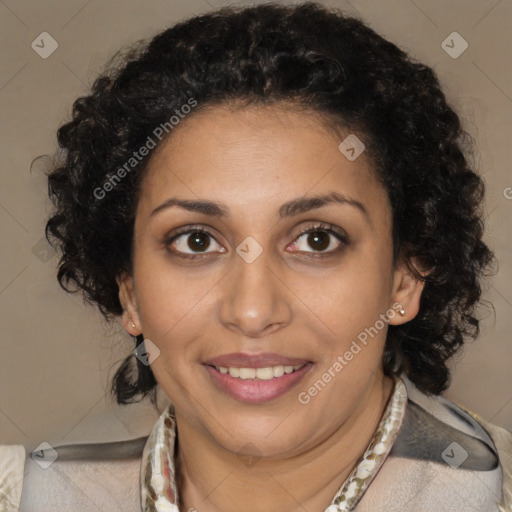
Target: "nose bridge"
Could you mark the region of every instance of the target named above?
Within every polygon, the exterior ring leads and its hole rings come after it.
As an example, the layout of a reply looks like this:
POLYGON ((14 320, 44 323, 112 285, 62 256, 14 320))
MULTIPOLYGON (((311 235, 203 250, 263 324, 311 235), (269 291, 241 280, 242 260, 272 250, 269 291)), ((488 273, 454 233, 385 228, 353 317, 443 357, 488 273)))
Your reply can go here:
POLYGON ((258 249, 250 240, 240 244, 237 249, 237 253, 233 262, 234 268, 232 272, 225 291, 221 311, 221 321, 231 329, 235 329, 249 336, 258 336, 267 331, 271 326, 284 325, 289 321, 290 311, 286 296, 285 288, 275 276, 274 272, 278 271, 277 267, 272 270, 274 260, 269 250, 258 249))

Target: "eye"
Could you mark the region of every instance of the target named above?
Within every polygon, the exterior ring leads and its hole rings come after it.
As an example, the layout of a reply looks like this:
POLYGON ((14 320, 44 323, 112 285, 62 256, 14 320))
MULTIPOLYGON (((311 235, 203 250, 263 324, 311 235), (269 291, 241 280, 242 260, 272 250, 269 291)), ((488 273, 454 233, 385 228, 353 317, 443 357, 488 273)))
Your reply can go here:
POLYGON ((164 243, 169 251, 178 256, 192 259, 200 257, 211 252, 227 252, 215 239, 211 233, 200 226, 189 228, 184 228, 169 238, 164 243), (207 251, 212 245, 213 240, 213 247, 218 246, 217 251, 207 251))
MULTIPOLYGON (((225 253, 226 249, 217 242, 212 234, 201 226, 193 226, 191 227, 184 227, 165 240, 164 244, 172 254, 183 258, 193 259, 205 257, 207 254, 216 252, 225 253), (213 241, 213 251, 208 251, 212 246, 213 241)), ((338 232, 333 229, 333 226, 324 224, 317 224, 302 231, 292 244, 300 252, 311 253, 312 257, 320 256, 337 252, 342 248, 349 243, 347 235, 343 232, 338 232), (307 250, 307 245, 314 250, 311 251, 307 250)))
POLYGON ((302 231, 293 244, 300 252, 309 252, 322 254, 323 253, 331 253, 338 252, 338 249, 343 246, 348 245, 348 238, 345 234, 339 233, 332 228, 332 226, 323 224, 318 224, 302 231), (307 250, 308 247, 313 248, 312 252, 307 250))

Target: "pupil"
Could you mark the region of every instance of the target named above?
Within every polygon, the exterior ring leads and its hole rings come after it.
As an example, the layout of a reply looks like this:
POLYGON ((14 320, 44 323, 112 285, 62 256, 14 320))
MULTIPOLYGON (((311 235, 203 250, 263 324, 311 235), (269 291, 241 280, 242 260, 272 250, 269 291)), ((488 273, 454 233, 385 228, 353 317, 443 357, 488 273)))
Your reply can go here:
POLYGON ((311 232, 308 238, 308 241, 314 248, 315 244, 317 249, 322 250, 328 247, 329 243, 329 239, 325 232, 319 231, 314 231, 316 232, 311 232))
POLYGON ((188 245, 191 250, 198 250, 196 249, 205 250, 209 245, 209 241, 208 236, 204 233, 200 232, 192 233, 188 239, 188 245))

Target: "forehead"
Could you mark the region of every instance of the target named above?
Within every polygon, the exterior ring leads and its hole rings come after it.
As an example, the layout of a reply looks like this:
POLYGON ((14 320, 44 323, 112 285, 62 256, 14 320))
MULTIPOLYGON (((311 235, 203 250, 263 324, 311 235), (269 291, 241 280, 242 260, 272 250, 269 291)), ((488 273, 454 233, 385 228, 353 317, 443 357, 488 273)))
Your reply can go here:
POLYGON ((387 195, 376 178, 370 162, 364 152, 351 162, 340 148, 340 144, 351 132, 334 131, 327 121, 312 110, 299 110, 274 106, 235 108, 228 106, 217 106, 195 112, 180 122, 167 139, 162 142, 149 161, 142 186, 139 208, 142 214, 149 214, 149 210, 167 199, 170 195, 193 199, 208 198, 230 205, 237 212, 261 206, 271 208, 295 197, 337 192, 365 203, 378 206, 380 210, 387 207, 387 195))

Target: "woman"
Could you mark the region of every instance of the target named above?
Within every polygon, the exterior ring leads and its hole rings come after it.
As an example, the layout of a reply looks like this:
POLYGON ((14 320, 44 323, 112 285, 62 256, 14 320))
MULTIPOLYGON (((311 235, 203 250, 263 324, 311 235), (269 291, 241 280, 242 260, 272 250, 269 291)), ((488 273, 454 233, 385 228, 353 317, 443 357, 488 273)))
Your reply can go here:
POLYGON ((434 72, 376 34, 360 21, 310 3, 292 7, 270 5, 221 11, 192 18, 169 29, 127 55, 96 80, 91 95, 75 101, 72 120, 60 128, 61 161, 49 175, 49 193, 57 209, 47 223, 47 234, 62 251, 57 279, 67 291, 73 283, 111 320, 119 316, 127 332, 136 338, 135 351, 118 370, 111 389, 120 405, 154 394, 157 384, 171 401, 144 442, 54 448, 59 457, 43 472, 33 464, 23 484, 20 510, 48 510, 63 502, 74 510, 112 509, 154 511, 427 511, 510 510, 510 436, 440 396, 450 378, 447 363, 468 336, 478 336, 478 320, 473 312, 481 296, 480 283, 494 257, 482 239, 481 203, 485 186, 463 156, 464 133, 455 112, 448 106, 434 72))

